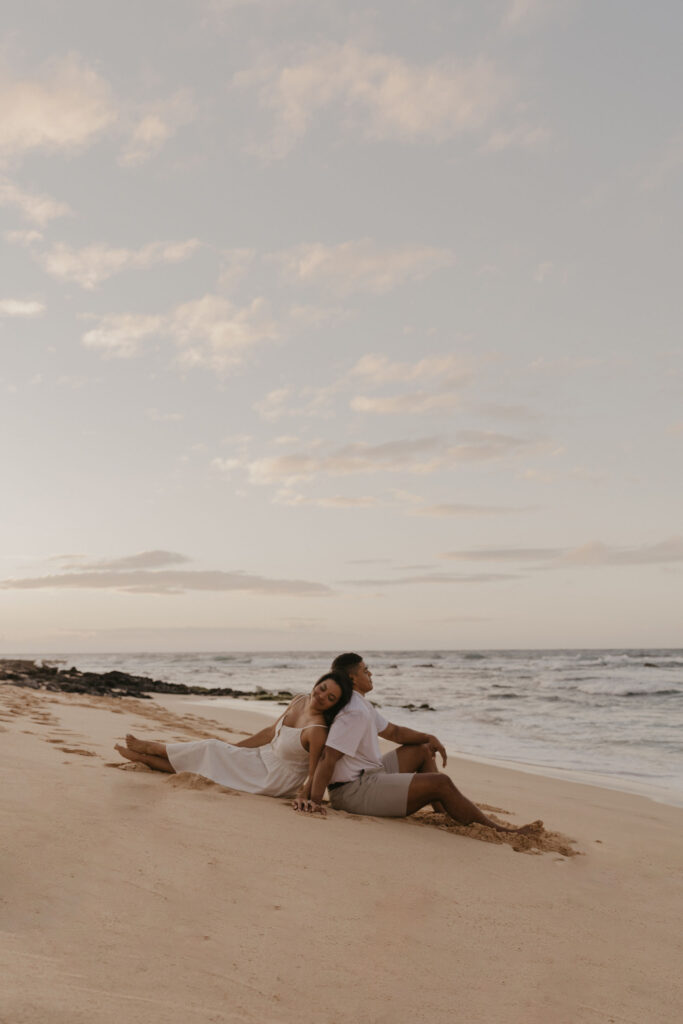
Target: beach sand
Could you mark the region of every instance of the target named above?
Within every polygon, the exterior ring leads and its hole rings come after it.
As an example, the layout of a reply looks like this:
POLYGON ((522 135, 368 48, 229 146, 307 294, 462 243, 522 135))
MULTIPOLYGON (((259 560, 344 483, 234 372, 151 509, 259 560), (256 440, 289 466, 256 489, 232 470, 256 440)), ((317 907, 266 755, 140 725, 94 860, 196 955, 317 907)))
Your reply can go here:
POLYGON ((1 837, 0 842, 0 1021, 4 1024, 163 1024, 255 1022, 262 1024, 402 1024, 415 1021, 433 1024, 672 1024, 681 1018, 681 895, 683 810, 628 794, 452 758, 447 771, 468 796, 516 825, 542 817, 547 830, 518 850, 490 841, 489 830, 457 830, 428 814, 405 820, 363 818, 330 811, 326 818, 296 815, 286 801, 234 793, 187 773, 169 777, 123 761, 112 748, 127 732, 167 741, 213 736, 234 741, 263 726, 263 715, 181 697, 158 696, 151 700, 100 698, 30 690, 2 683, 0 690, 1 837))

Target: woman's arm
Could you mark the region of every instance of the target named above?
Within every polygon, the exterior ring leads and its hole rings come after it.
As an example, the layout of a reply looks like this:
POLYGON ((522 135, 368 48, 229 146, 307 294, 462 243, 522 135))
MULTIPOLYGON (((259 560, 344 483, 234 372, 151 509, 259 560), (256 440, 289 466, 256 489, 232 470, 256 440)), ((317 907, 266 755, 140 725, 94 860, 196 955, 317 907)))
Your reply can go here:
POLYGON ((234 745, 242 747, 258 747, 266 745, 272 741, 275 735, 276 726, 301 699, 301 695, 292 700, 283 713, 272 725, 234 745))
POLYGON ((276 723, 241 741, 234 745, 240 747, 258 747, 263 746, 269 743, 273 740, 275 733, 276 723))
POLYGON ((315 773, 327 736, 327 729, 316 728, 312 728, 308 737, 305 737, 308 741, 309 765, 307 778, 298 789, 295 797, 294 806, 301 810, 305 810, 305 805, 310 799, 310 794, 315 773))

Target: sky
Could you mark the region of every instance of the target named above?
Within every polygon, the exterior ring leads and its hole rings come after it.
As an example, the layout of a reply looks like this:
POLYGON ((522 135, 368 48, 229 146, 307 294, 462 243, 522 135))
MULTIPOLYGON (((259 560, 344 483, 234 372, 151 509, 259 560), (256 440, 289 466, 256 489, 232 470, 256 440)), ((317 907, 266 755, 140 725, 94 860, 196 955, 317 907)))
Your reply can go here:
POLYGON ((337 0, 6 1, 0 48, 0 420, 0 653, 682 646, 683 593, 683 349, 680 326, 682 5, 576 0, 337 0))

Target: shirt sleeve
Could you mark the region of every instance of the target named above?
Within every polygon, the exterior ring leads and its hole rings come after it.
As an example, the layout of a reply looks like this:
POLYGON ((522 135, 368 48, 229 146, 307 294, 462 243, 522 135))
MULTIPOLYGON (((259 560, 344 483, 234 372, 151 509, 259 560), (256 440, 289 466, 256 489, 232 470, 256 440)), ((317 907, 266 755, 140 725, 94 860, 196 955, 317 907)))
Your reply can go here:
POLYGON ((346 709, 337 715, 330 728, 327 738, 326 745, 346 755, 352 756, 357 750, 362 738, 366 725, 365 717, 362 712, 346 709))
POLYGON ((373 707, 374 716, 375 720, 375 725, 378 733, 380 733, 385 729, 386 729, 389 723, 380 713, 377 709, 373 707))

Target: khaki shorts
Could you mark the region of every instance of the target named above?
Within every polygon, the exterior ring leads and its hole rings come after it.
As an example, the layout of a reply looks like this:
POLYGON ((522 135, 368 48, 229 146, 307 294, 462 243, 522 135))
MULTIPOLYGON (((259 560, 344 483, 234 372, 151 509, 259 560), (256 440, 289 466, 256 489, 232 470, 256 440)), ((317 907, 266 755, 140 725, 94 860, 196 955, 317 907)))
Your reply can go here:
POLYGON ((400 773, 396 751, 391 749, 382 759, 383 767, 376 770, 363 773, 358 779, 333 789, 329 793, 330 803, 333 808, 353 813, 375 816, 402 817, 407 815, 408 789, 415 773, 400 773))

